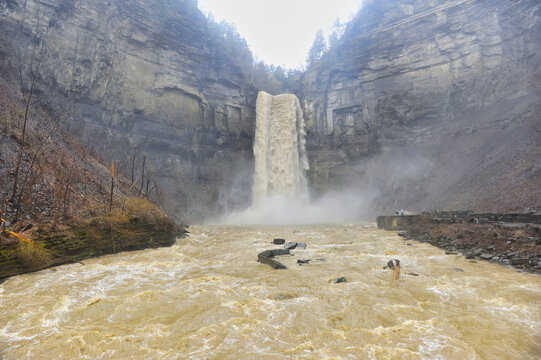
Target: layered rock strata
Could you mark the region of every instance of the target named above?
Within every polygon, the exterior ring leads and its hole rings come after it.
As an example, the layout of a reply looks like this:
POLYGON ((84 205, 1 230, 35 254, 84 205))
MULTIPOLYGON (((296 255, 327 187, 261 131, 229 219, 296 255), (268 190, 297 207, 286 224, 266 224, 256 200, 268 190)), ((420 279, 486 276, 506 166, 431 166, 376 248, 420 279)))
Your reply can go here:
POLYGON ((307 148, 310 160, 312 186, 319 192, 332 188, 347 188, 363 193, 365 199, 376 198, 370 209, 390 212, 402 208, 421 210, 437 208, 461 208, 481 210, 519 210, 541 207, 541 163, 539 110, 541 105, 541 4, 534 0, 504 1, 470 0, 447 1, 439 0, 382 0, 366 2, 337 45, 304 75, 302 101, 307 122, 307 148))
MULTIPOLYGON (((310 185, 316 194, 332 189, 353 191, 366 206, 366 213, 407 209, 461 208, 482 211, 518 211, 541 207, 541 121, 541 4, 536 0, 367 0, 338 43, 304 75, 300 98, 307 130, 306 142, 310 167, 310 185)), ((126 170, 135 147, 141 160, 145 152, 152 177, 160 180, 170 212, 186 214, 188 220, 219 212, 233 204, 249 204, 253 169, 252 150, 257 92, 249 83, 223 38, 214 32, 193 0, 84 1, 80 0, 11 0, 0 2, 0 65, 2 76, 17 79, 18 65, 40 64, 39 99, 45 99, 53 112, 70 114, 67 125, 79 134, 85 144, 99 154, 112 157, 126 170)))
POLYGON ((215 209, 229 200, 223 189, 231 189, 234 181, 250 184, 246 177, 237 177, 246 159, 252 159, 251 148, 257 91, 248 85, 240 68, 233 59, 223 40, 216 35, 193 0, 141 0, 137 1, 63 0, 8 0, 0 3, 0 52, 3 72, 7 77, 21 65, 40 64, 39 93, 53 109, 67 109, 71 117, 67 125, 78 134, 89 148, 128 166, 131 154, 137 149, 140 165, 144 153, 147 157, 146 164, 152 178, 161 180, 169 210, 192 218, 215 209))

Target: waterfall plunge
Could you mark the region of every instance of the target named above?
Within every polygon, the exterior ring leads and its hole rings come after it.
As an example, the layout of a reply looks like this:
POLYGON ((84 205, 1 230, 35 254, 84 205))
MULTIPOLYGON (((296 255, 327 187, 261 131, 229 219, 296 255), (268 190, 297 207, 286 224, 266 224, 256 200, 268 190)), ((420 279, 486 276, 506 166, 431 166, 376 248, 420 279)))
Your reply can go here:
POLYGON ((305 147, 305 134, 303 116, 299 101, 295 95, 287 94, 272 96, 264 92, 260 92, 257 101, 256 131, 254 141, 255 164, 252 206, 241 212, 231 214, 221 219, 220 223, 233 224, 296 225, 322 223, 343 223, 357 220, 366 197, 353 192, 327 193, 312 204, 309 200, 306 172, 309 168, 305 147))
POLYGON ((312 222, 310 211, 308 188, 306 174, 309 167, 305 147, 305 135, 303 115, 298 98, 291 94, 285 94, 274 96, 259 91, 256 107, 256 128, 254 142, 255 169, 254 174, 252 206, 242 212, 231 214, 222 221, 231 224, 265 224, 274 225, 297 224, 312 222))
POLYGON ((265 206, 265 202, 278 198, 297 203, 308 202, 308 191, 305 173, 309 169, 305 147, 305 135, 303 115, 298 98, 292 94, 284 94, 276 96, 272 96, 264 92, 259 92, 256 105, 257 113, 254 146, 255 166, 253 192, 253 206, 265 206))

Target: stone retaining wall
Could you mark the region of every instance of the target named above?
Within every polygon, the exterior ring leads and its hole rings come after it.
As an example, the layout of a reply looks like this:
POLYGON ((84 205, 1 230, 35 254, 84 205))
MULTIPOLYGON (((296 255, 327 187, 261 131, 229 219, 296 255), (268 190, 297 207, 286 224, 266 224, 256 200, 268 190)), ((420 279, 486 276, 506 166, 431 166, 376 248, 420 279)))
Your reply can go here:
POLYGON ((437 211, 429 214, 417 215, 403 215, 381 216, 377 217, 378 228, 392 231, 409 230, 415 230, 415 226, 430 224, 439 224, 443 223, 447 224, 460 223, 496 223, 500 222, 509 223, 518 223, 541 224, 541 215, 532 214, 509 213, 505 214, 493 213, 474 213, 471 211, 437 211))

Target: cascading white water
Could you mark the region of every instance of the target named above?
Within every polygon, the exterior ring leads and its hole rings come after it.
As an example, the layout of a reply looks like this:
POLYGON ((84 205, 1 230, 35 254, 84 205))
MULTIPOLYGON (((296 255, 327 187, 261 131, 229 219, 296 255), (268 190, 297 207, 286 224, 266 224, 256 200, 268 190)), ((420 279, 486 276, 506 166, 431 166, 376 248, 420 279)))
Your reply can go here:
POLYGON ((256 107, 256 128, 254 142, 255 169, 254 173, 253 194, 252 206, 241 212, 227 215, 221 222, 231 224, 267 224, 276 225, 321 222, 321 216, 318 217, 310 206, 306 173, 309 169, 308 161, 305 148, 305 134, 303 114, 298 98, 292 94, 285 94, 274 96, 264 92, 259 92, 256 107))
POLYGON ((253 147, 255 162, 252 205, 243 211, 225 214, 218 222, 224 224, 287 225, 345 223, 358 221, 366 205, 374 194, 362 194, 355 191, 327 192, 314 201, 310 200, 306 175, 309 167, 305 145, 305 131, 302 108, 297 97, 291 93, 274 96, 259 91, 256 107, 256 128, 253 147))
POLYGON ((257 114, 254 144, 255 168, 253 190, 253 202, 255 206, 262 206, 264 202, 274 197, 281 197, 296 202, 306 202, 308 198, 307 180, 305 174, 309 167, 305 147, 305 134, 302 110, 298 98, 292 94, 285 94, 274 96, 262 91, 258 95, 256 107, 257 114))

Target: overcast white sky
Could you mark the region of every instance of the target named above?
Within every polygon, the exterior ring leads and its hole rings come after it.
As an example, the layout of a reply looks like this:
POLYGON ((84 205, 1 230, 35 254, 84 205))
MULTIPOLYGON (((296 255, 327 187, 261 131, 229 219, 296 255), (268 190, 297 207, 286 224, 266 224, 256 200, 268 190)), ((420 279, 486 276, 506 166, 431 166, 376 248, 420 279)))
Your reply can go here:
POLYGON ((199 8, 206 13, 210 11, 218 22, 224 20, 229 23, 234 23, 240 35, 246 39, 253 54, 268 64, 280 65, 290 68, 296 68, 305 63, 308 52, 319 29, 327 31, 338 16, 342 22, 348 21, 360 6, 362 0, 198 0, 199 8))

